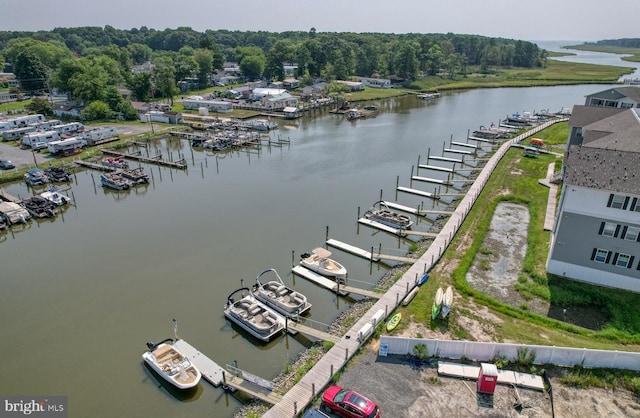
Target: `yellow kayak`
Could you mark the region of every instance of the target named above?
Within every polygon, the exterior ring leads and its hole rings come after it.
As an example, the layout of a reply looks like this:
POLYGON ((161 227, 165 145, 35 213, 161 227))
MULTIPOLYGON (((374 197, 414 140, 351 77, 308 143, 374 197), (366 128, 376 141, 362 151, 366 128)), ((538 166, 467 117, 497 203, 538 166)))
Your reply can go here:
POLYGON ((388 321, 386 327, 387 331, 391 331, 396 328, 399 323, 400 322, 402 317, 401 313, 395 313, 388 321))

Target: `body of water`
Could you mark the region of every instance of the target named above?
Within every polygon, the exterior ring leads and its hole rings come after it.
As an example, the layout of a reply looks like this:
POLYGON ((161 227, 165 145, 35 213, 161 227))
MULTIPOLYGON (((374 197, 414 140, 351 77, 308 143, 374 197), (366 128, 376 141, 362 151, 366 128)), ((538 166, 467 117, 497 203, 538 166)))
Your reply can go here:
MULTIPOLYGON (((302 336, 283 336, 263 345, 241 332, 222 317, 226 297, 243 283, 252 285, 258 272, 274 267, 288 284, 305 294, 313 304, 310 319, 328 325, 353 302, 291 275, 292 250, 296 263, 300 253, 324 244, 328 226, 330 237, 365 249, 381 246, 386 253, 404 254, 410 242, 356 224, 359 206, 363 212, 381 197, 409 206, 431 206, 433 202, 407 194, 395 195, 396 182, 406 187, 419 156, 440 155, 450 138, 464 142, 469 132, 516 112, 560 109, 584 103, 584 96, 607 87, 593 85, 527 88, 506 88, 450 93, 430 102, 410 96, 380 102, 381 113, 375 118, 349 122, 342 116, 324 113, 281 124, 270 136, 291 141, 283 146, 216 154, 192 150, 185 140, 161 139, 152 147, 175 159, 183 154, 190 166, 185 172, 145 165, 153 180, 149 186, 122 193, 102 189, 97 171, 80 171, 66 190, 77 202, 54 221, 33 222, 25 229, 16 228, 0 236, 0 314, 3 320, 0 348, 5 360, 0 365, 0 395, 67 395, 70 417, 157 416, 203 416, 230 417, 244 401, 204 382, 186 397, 169 389, 140 360, 147 341, 173 336, 172 318, 178 319, 179 335, 223 366, 235 360, 240 368, 271 380, 311 342, 302 336)), ((334 258, 348 267, 351 285, 371 289, 389 268, 334 250, 334 258)), ((27 196, 33 192, 22 183, 5 187, 13 195, 27 196)), ((427 230, 430 223, 422 220, 415 228, 427 230)), ((413 184, 414 188, 429 189, 426 185, 413 184)))

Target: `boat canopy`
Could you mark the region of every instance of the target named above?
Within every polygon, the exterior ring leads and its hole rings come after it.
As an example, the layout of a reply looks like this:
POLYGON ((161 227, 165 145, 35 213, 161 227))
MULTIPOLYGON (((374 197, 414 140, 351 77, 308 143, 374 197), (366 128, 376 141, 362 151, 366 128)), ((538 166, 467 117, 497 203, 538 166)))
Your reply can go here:
POLYGON ((319 248, 315 248, 312 252, 313 253, 319 256, 319 257, 326 258, 330 257, 332 253, 329 251, 321 247, 317 247, 319 248))

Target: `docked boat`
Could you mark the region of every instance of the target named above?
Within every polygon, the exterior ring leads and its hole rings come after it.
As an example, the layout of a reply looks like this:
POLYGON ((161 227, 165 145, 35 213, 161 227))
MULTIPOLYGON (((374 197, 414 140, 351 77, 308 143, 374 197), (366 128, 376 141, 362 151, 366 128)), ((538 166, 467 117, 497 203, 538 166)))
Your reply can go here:
POLYGON ((354 108, 350 109, 347 113, 347 120, 354 120, 364 118, 373 117, 377 115, 379 111, 376 105, 368 105, 361 109, 359 108, 354 108))
POLYGON ((124 177, 117 173, 105 173, 101 175, 101 182, 104 187, 106 187, 117 190, 126 190, 131 188, 132 182, 124 177))
POLYGON ((228 296, 224 311, 224 316, 258 339, 266 342, 282 332, 285 328, 285 321, 283 317, 257 300, 249 288, 243 287, 235 291, 228 296), (233 298, 236 293, 241 293, 240 299, 236 300, 233 298), (243 292, 247 292, 246 296, 243 292))
POLYGON ((27 223, 32 217, 28 210, 16 203, 12 202, 6 202, 0 201, 0 215, 8 225, 12 225, 22 223, 27 223))
POLYGON ((309 311, 312 304, 308 302, 306 296, 285 285, 275 269, 271 268, 260 273, 256 278, 256 283, 254 287, 254 294, 255 298, 277 312, 289 318, 297 320, 299 316, 309 311), (261 278, 268 274, 275 275, 275 279, 267 281, 261 281, 261 278))
POLYGON ((453 291, 451 286, 448 286, 446 290, 443 294, 441 313, 442 318, 446 318, 446 317, 449 313, 450 312, 453 301, 453 291))
POLYGON ((72 199, 64 194, 56 187, 52 187, 47 191, 40 194, 40 196, 49 201, 53 203, 57 206, 63 206, 69 203, 72 199))
POLYGON ((440 96, 440 93, 419 93, 421 94, 417 94, 416 97, 423 100, 431 100, 436 98, 440 96))
POLYGON ((441 287, 439 287, 436 293, 432 307, 432 319, 436 319, 440 313, 441 312, 444 293, 441 287))
POLYGON ((201 373, 191 361, 174 346, 175 341, 169 338, 158 343, 147 342, 148 351, 142 354, 143 361, 148 365, 159 375, 168 382, 177 388, 183 390, 195 387, 199 382, 201 378, 201 373))
POLYGON ((331 252, 321 247, 315 249, 310 253, 302 253, 300 264, 308 269, 324 276, 340 279, 345 279, 347 275, 347 271, 345 267, 336 261, 329 258, 331 256, 331 252))
POLYGON ((127 161, 120 157, 116 158, 108 157, 109 158, 104 158, 102 161, 102 165, 107 167, 123 169, 128 167, 128 165, 127 161))
POLYGON ((24 206, 31 215, 35 218, 49 218, 54 217, 57 213, 57 205, 41 196, 33 196, 29 198, 24 200, 23 203, 24 206))
POLYGON ((126 179, 131 181, 134 185, 145 184, 149 184, 149 175, 145 173, 143 167, 140 167, 132 169, 124 169, 116 172, 126 179))
POLYGON ((25 181, 29 186, 43 185, 49 182, 50 180, 43 170, 38 168, 31 168, 33 169, 28 169, 24 176, 25 181))
POLYGON ((62 167, 51 167, 43 170, 51 182, 61 183, 66 182, 72 181, 70 175, 66 169, 62 167))
POLYGON ((409 229, 413 226, 413 222, 408 216, 395 212, 388 208, 384 201, 379 201, 374 204, 372 208, 365 212, 364 217, 372 221, 397 229, 409 229))

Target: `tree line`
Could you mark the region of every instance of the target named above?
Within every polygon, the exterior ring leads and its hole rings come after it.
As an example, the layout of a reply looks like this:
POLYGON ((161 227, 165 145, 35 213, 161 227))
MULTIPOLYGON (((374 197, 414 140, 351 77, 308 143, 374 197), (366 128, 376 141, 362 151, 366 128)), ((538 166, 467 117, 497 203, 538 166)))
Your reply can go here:
POLYGON ((4 69, 15 73, 26 91, 44 91, 54 87, 80 103, 102 102, 106 108, 129 117, 135 117, 129 104, 117 98, 117 87, 127 86, 136 100, 145 101, 157 97, 172 99, 178 92, 177 83, 184 79, 195 80, 201 89, 209 86, 212 73, 228 62, 236 62, 246 79, 284 80, 283 63, 295 63, 298 67, 298 77, 305 86, 320 78, 329 81, 359 76, 364 77, 387 78, 393 75, 409 83, 423 76, 442 74, 451 77, 471 71, 489 72, 498 67, 540 67, 546 64, 546 52, 533 43, 519 40, 486 37, 477 35, 443 34, 331 33, 318 32, 314 30, 281 32, 212 30, 199 32, 187 27, 159 30, 144 27, 124 30, 107 27, 57 28, 51 31, 25 32, 0 31, 0 63, 4 62, 4 69), (154 67, 152 72, 131 73, 132 67, 152 61, 154 67))

